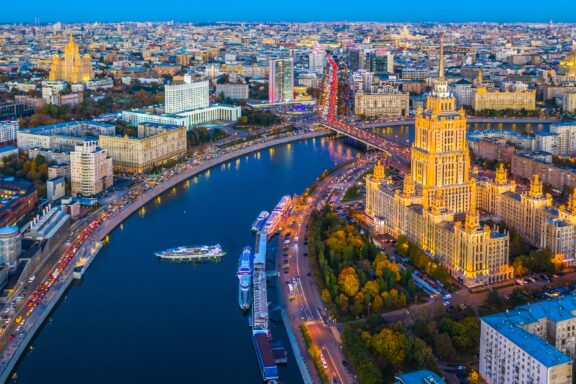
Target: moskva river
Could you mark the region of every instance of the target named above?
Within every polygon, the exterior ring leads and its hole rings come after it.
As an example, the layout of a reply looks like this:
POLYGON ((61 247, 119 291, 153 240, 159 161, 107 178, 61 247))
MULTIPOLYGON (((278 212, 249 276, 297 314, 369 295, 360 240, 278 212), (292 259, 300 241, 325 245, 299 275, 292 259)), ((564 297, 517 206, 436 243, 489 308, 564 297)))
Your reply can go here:
MULTIPOLYGON (((313 139, 280 146, 249 155, 215 168, 178 186, 144 207, 111 233, 109 241, 87 271, 82 282, 72 286, 39 333, 17 367, 17 383, 101 384, 106 383, 260 383, 261 379, 247 318, 238 308, 238 281, 235 275, 240 252, 245 245, 255 246, 250 226, 261 210, 271 210, 283 194, 299 194, 325 170, 356 155, 356 151, 337 141, 326 139, 313 139), (221 261, 196 264, 161 262, 153 253, 173 246, 207 244, 220 243, 228 253, 221 261)), ((289 364, 280 368, 281 382, 301 384, 302 380, 276 306, 277 291, 270 287, 267 294, 272 302, 271 325, 274 340, 282 341, 289 353, 289 364)), ((275 256, 275 249, 269 249, 269 257, 275 256)))

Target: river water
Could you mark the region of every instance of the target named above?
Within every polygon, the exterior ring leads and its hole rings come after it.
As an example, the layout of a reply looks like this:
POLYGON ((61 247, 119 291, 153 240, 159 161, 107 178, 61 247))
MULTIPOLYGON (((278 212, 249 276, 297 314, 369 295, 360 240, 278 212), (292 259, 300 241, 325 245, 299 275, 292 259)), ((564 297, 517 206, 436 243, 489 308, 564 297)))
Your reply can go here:
MULTIPOLYGON (((467 125, 468 131, 481 130, 511 130, 518 133, 534 135, 536 133, 542 131, 547 131, 549 128, 549 124, 511 123, 476 123, 472 122, 467 125)), ((376 128, 372 129, 372 131, 380 135, 387 137, 405 145, 409 145, 414 140, 414 126, 408 124, 404 126, 376 128)))
MULTIPOLYGON (((211 170, 166 193, 144 207, 110 235, 109 242, 94 261, 81 282, 70 289, 37 336, 17 367, 17 383, 250 383, 260 383, 261 379, 247 318, 239 310, 237 298, 238 281, 235 275, 239 254, 245 245, 255 246, 250 229, 251 224, 261 209, 271 210, 283 194, 301 193, 319 174, 335 165, 356 155, 355 150, 333 140, 313 139, 280 146, 249 155, 211 170), (152 252, 179 245, 209 244, 220 243, 228 253, 219 263, 192 264, 163 262, 156 259, 152 252)), ((282 324, 274 321, 271 325, 274 339, 282 341, 289 352, 289 364, 279 370, 283 383, 302 383, 301 378, 282 324)), ((277 291, 269 287, 269 300, 276 302, 277 291)), ((280 320, 280 312, 271 311, 272 319, 280 320)), ((276 255, 272 248, 269 257, 276 255)))
MULTIPOLYGON (((17 367, 17 383, 84 383, 260 383, 261 379, 247 320, 238 309, 236 268, 239 254, 245 245, 254 246, 254 239, 250 232, 250 225, 260 211, 272 209, 282 195, 300 193, 325 170, 356 155, 355 150, 337 141, 325 139, 312 139, 269 149, 243 157, 211 170, 173 189, 151 202, 111 233, 110 240, 88 270, 82 282, 72 287, 36 337, 17 367), (156 259, 152 252, 179 245, 209 244, 220 243, 228 253, 220 263, 191 264, 162 262, 156 259)), ((289 364, 279 370, 283 383, 302 383, 283 325, 274 321, 271 325, 274 338, 283 342, 289 352, 289 364)), ((526 124, 470 124, 469 129, 511 129, 522 132, 546 129, 546 125, 526 124)), ((402 142, 410 143, 413 138, 413 126, 376 129, 378 133, 402 142)), ((275 303, 277 293, 275 289, 269 287, 269 299, 275 303)), ((272 318, 280 319, 279 311, 272 311, 272 318)), ((275 253, 272 248, 269 257, 275 253)))

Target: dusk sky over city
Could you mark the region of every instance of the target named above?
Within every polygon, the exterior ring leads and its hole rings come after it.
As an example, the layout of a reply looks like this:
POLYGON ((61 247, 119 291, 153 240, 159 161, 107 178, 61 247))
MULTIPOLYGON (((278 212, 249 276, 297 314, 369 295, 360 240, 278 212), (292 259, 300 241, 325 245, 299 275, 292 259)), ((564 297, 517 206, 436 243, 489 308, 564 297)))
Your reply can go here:
POLYGON ((40 0, 30 0, 24 8, 20 2, 5 2, 0 18, 0 22, 32 22, 35 17, 39 17, 41 22, 58 21, 68 22, 85 21, 142 21, 147 20, 204 21, 231 20, 264 21, 323 21, 340 20, 363 21, 490 21, 505 22, 534 21, 546 22, 551 19, 558 22, 576 22, 576 2, 568 0, 559 1, 555 7, 542 7, 542 2, 534 0, 521 1, 517 0, 509 1, 488 0, 480 2, 465 2, 452 0, 432 2, 424 0, 414 0, 407 6, 406 2, 367 0, 360 6, 350 6, 351 2, 342 0, 328 1, 313 1, 297 0, 289 2, 279 2, 260 0, 237 1, 233 0, 224 0, 217 2, 218 6, 211 2, 176 0, 170 3, 170 7, 162 7, 159 2, 147 0, 129 0, 125 1, 101 0, 96 7, 90 2, 73 2, 68 0, 59 2, 60 6, 54 8, 53 3, 40 0))

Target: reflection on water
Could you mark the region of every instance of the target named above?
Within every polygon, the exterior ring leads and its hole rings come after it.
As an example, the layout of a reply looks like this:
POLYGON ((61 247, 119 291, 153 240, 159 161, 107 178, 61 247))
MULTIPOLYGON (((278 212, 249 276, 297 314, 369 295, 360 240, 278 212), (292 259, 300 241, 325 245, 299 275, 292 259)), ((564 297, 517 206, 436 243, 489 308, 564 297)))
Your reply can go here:
MULTIPOLYGON (((49 321, 34 340, 34 353, 25 353, 17 368, 18 384, 52 383, 76 384, 80 381, 84 384, 119 382, 146 384, 194 382, 201 383, 262 383, 248 321, 238 308, 237 258, 244 246, 255 242, 249 227, 259 211, 272 208, 283 194, 301 193, 325 170, 335 165, 333 159, 345 159, 355 155, 355 151, 346 148, 341 144, 317 140, 276 147, 272 158, 268 150, 262 151, 260 161, 247 157, 231 160, 231 167, 216 167, 191 179, 190 188, 180 184, 160 196, 160 204, 153 200, 111 234, 111 241, 94 261, 82 282, 69 291, 52 316, 55 321, 49 321), (229 254, 218 263, 193 265, 160 262, 152 253, 177 245, 221 243, 229 254)), ((290 364, 280 367, 280 377, 284 383, 296 384, 303 383, 282 323, 271 322, 272 335, 287 348, 290 364)), ((276 307, 277 290, 270 288, 271 309, 276 307)))
MULTIPOLYGON (((467 124, 468 131, 481 130, 512 130, 512 131, 524 134, 533 135, 539 132, 549 130, 549 124, 544 124, 540 123, 536 124, 528 123, 486 123, 472 122, 467 124)), ((414 124, 409 124, 400 126, 392 127, 373 128, 373 132, 377 134, 403 144, 411 144, 414 138, 414 124)))

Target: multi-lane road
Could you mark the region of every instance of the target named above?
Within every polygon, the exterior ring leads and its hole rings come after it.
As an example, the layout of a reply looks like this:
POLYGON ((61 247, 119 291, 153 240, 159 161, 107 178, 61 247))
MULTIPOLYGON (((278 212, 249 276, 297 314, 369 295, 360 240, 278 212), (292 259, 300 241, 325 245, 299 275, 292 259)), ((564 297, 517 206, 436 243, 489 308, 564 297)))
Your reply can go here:
MULTIPOLYGON (((311 212, 329 202, 338 203, 343 196, 346 190, 356 182, 358 178, 371 168, 371 164, 362 157, 339 169, 318 183, 314 191, 306 200, 297 204, 291 216, 287 220, 279 238, 279 251, 277 261, 277 265, 280 276, 279 280, 291 326, 299 341, 301 350, 306 351, 306 345, 301 335, 300 324, 305 323, 313 340, 319 347, 322 353, 324 369, 327 375, 333 382, 342 383, 355 383, 355 377, 349 368, 341 346, 339 327, 325 307, 318 286, 314 280, 308 259, 306 234, 309 216, 311 212), (290 295, 288 283, 293 287, 293 291, 290 295)), ((314 366, 309 355, 305 353, 307 357, 306 363, 309 370, 315 370, 314 366)))

